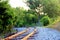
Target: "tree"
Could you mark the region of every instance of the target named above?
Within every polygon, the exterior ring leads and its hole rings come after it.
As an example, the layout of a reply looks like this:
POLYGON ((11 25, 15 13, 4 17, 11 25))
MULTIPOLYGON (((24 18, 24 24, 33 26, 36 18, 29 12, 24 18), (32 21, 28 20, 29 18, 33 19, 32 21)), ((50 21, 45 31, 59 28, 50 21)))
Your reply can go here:
POLYGON ((14 26, 20 27, 25 26, 26 22, 26 17, 25 19, 26 13, 27 11, 22 8, 16 8, 17 16, 17 20, 18 18, 16 25, 14 26))
POLYGON ((40 1, 43 6, 44 6, 43 11, 43 12, 48 14, 49 17, 53 18, 60 15, 60 7, 59 0, 42 0, 40 1))
POLYGON ((40 3, 40 0, 28 0, 27 2, 29 7, 32 9, 34 9, 38 7, 40 3))
POLYGON ((0 33, 4 33, 11 32, 12 27, 15 25, 16 19, 15 20, 16 16, 15 11, 13 8, 12 9, 8 3, 8 1, 7 0, 5 1, 1 1, 0 4, 0 33))
POLYGON ((32 24, 37 22, 38 18, 38 17, 35 11, 31 10, 29 10, 27 11, 22 8, 16 8, 17 16, 17 20, 18 18, 16 26, 19 27, 28 26, 32 24))
POLYGON ((60 17, 60 5, 59 0, 28 0, 27 2, 30 4, 28 5, 30 8, 35 10, 36 8, 37 10, 37 6, 38 8, 40 3, 43 7, 43 12, 48 14, 48 16, 52 18, 53 17, 55 17, 59 15, 60 17))

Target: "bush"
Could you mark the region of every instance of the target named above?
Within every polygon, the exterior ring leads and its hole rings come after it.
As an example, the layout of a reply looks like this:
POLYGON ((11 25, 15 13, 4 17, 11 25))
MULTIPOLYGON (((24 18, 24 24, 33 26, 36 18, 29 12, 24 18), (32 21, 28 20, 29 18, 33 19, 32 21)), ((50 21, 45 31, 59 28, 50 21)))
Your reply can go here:
POLYGON ((50 18, 47 16, 43 16, 45 17, 41 18, 40 22, 42 22, 44 26, 46 26, 50 24, 51 22, 50 23, 50 18))

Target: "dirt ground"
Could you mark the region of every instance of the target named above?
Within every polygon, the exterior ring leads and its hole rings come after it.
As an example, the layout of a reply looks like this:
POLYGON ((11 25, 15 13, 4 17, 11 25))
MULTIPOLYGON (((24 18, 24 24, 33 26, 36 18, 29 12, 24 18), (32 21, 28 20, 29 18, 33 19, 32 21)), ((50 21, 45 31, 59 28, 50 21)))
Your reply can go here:
POLYGON ((60 31, 60 22, 57 23, 52 25, 52 28, 56 29, 60 31))

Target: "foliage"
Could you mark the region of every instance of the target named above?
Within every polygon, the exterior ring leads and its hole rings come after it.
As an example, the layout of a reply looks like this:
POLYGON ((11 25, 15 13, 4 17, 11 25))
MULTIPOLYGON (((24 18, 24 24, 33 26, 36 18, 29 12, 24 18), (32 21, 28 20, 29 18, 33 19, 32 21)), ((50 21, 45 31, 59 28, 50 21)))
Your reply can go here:
POLYGON ((50 24, 51 22, 50 18, 47 16, 45 16, 39 21, 42 22, 44 26, 46 26, 50 24))
MULTIPOLYGON (((29 7, 34 10, 37 9, 37 8, 40 9, 41 7, 43 7, 43 11, 42 12, 47 13, 48 16, 50 20, 50 23, 54 23, 55 20, 56 20, 57 17, 60 16, 60 0, 28 0, 27 3, 29 7), (41 6, 41 7, 38 6, 41 6), (40 4, 41 4, 41 5, 40 4)), ((48 20, 48 18, 45 19, 42 15, 40 15, 38 13, 40 13, 40 11, 38 10, 39 12, 37 12, 37 15, 39 15, 41 19, 42 18, 42 22, 47 21, 48 20), (43 20, 44 18, 45 20, 43 20)), ((47 25, 49 21, 47 23, 45 22, 47 25)), ((58 19, 59 20, 59 19, 58 19)))
POLYGON ((49 17, 53 18, 60 15, 60 5, 59 0, 42 0, 40 1, 43 6, 44 6, 43 10, 45 10, 43 12, 48 14, 49 17))
MULTIPOLYGON (((13 8, 8 4, 8 0, 5 1, 1 0, 0 1, 0 32, 5 33, 10 32, 14 26, 17 27, 29 26, 33 26, 34 25, 40 20, 40 22, 42 22, 44 26, 46 26, 50 24, 55 23, 53 22, 57 19, 58 15, 60 18, 60 5, 59 0, 30 0, 26 1, 30 4, 28 5, 30 8, 31 9, 27 11, 22 8, 18 8, 17 6, 17 8, 13 8), (40 15, 41 12, 45 13, 47 13, 47 15, 43 14, 45 15, 40 15), (41 4, 41 5, 40 6, 40 4, 41 4), (40 10, 41 8, 41 11, 40 10), (38 10, 38 11, 37 12, 37 10, 38 10)), ((58 19, 59 21, 59 18, 58 19)))
POLYGON ((34 10, 29 10, 26 15, 27 24, 32 25, 32 24, 37 22, 38 21, 38 17, 36 13, 37 12, 32 11, 34 10))
POLYGON ((12 9, 8 3, 8 1, 3 1, 1 2, 0 3, 0 33, 3 33, 10 32, 13 26, 13 24, 14 26, 16 21, 15 20, 16 15, 13 8, 12 9))
POLYGON ((11 32, 11 31, 14 26, 17 27, 27 26, 35 24, 38 20, 38 17, 35 11, 31 10, 29 10, 27 11, 22 8, 18 8, 17 6, 17 8, 13 8, 9 5, 7 0, 5 1, 1 1, 0 4, 0 32, 3 33, 11 32))
POLYGON ((15 26, 16 26, 20 27, 25 26, 26 22, 26 17, 25 19, 26 12, 27 11, 22 8, 16 8, 17 18, 17 22, 15 26))
POLYGON ((27 11, 22 8, 17 8, 15 9, 19 11, 16 12, 20 12, 18 14, 18 18, 16 26, 20 27, 25 26, 27 26, 32 25, 32 24, 37 22, 38 18, 39 17, 35 14, 37 13, 31 10, 29 10, 27 11))
POLYGON ((26 2, 30 5, 27 5, 32 9, 34 9, 38 7, 40 3, 40 0, 29 0, 26 2))
POLYGON ((30 4, 28 6, 32 9, 37 9, 35 8, 39 7, 40 3, 43 7, 43 12, 48 14, 49 17, 55 17, 60 15, 60 5, 59 0, 28 0, 27 2, 30 4))

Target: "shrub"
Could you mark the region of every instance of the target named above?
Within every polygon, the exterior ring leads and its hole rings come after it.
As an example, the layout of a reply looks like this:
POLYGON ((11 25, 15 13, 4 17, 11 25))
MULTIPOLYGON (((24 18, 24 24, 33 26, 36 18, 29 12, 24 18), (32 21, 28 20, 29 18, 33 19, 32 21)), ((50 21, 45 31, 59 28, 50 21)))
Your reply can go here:
POLYGON ((45 17, 41 18, 40 22, 42 22, 44 26, 46 26, 50 24, 51 22, 49 17, 47 16, 43 16, 45 17))

